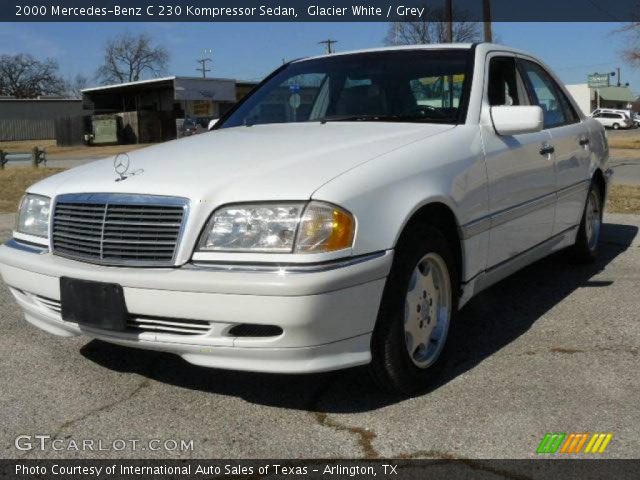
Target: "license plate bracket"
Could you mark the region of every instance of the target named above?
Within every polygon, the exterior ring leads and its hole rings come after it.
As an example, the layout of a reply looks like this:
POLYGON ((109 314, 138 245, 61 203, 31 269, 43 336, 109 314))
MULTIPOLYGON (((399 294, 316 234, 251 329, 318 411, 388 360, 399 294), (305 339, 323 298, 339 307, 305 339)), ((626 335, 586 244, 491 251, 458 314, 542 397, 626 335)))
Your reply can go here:
POLYGON ((85 326, 101 329, 116 331, 126 331, 129 315, 126 305, 122 286, 117 284, 90 281, 64 277, 60 277, 61 313, 63 320, 85 326))

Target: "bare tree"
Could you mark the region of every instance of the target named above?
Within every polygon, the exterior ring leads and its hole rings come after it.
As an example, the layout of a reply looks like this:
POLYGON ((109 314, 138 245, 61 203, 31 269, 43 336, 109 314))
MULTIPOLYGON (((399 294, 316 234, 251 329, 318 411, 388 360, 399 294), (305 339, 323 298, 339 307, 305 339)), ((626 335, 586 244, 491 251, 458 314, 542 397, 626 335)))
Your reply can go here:
POLYGON ((633 21, 635 22, 630 22, 618 29, 614 30, 614 33, 621 34, 626 37, 627 44, 626 48, 622 51, 622 58, 635 67, 640 67, 640 21, 633 21))
POLYGON ((82 99, 82 90, 86 88, 88 83, 87 77, 82 74, 77 74, 76 76, 66 82, 66 93, 69 98, 82 99))
POLYGON ((103 83, 120 83, 140 80, 146 77, 155 77, 165 72, 169 58, 169 52, 162 46, 153 44, 151 37, 144 33, 134 36, 129 33, 125 33, 106 42, 103 65, 98 70, 96 76, 103 83))
POLYGON ((65 91, 65 82, 58 74, 58 63, 52 59, 41 61, 27 54, 18 54, 16 55, 0 55, 0 95, 11 96, 18 98, 34 98, 43 95, 63 95, 65 91))
MULTIPOLYGON (((389 26, 387 35, 385 39, 387 45, 427 44, 447 42, 447 25, 444 9, 425 7, 425 11, 421 17, 415 16, 406 16, 401 22, 392 22, 389 26)), ((477 22, 466 21, 463 13, 454 10, 453 15, 454 20, 452 30, 453 42, 472 42, 480 40, 480 28, 477 22)))

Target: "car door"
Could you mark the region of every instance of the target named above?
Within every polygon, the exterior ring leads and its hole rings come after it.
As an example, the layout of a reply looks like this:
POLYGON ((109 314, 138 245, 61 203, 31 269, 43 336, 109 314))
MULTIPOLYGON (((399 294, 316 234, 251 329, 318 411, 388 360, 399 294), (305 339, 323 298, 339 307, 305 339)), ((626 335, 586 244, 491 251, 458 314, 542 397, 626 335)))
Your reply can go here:
POLYGON ((490 228, 489 237, 490 247, 486 265, 491 268, 541 243, 550 237, 553 229, 556 181, 552 154, 549 149, 551 138, 548 130, 538 132, 507 136, 499 136, 493 127, 489 107, 503 105, 530 105, 530 100, 522 78, 516 67, 516 57, 498 53, 488 55, 485 68, 488 72, 482 111, 481 126, 485 152, 487 173, 490 228))
POLYGON ((543 109, 546 128, 551 136, 551 144, 554 149, 554 163, 556 174, 556 187, 557 199, 553 235, 559 234, 573 227, 580 222, 589 185, 589 131, 569 99, 556 81, 541 65, 527 59, 519 59, 519 63, 523 77, 529 88, 532 101, 543 109))

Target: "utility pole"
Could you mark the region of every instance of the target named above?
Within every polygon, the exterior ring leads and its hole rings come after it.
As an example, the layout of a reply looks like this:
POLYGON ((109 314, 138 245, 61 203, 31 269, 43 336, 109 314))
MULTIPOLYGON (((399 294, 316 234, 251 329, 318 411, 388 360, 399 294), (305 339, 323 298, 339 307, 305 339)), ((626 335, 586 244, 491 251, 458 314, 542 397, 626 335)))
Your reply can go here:
POLYGON ((208 54, 210 55, 213 51, 210 49, 204 49, 202 52, 202 58, 198 59, 197 62, 201 64, 201 67, 196 69, 196 70, 201 72, 203 78, 206 78, 206 73, 211 71, 212 70, 206 68, 207 62, 212 62, 212 59, 205 56, 208 54))
POLYGON ((620 87, 621 85, 620 71, 620 67, 617 67, 617 86, 620 87))
POLYGON ((491 19, 491 7, 490 0, 483 0, 483 13, 484 35, 484 42, 493 42, 491 19))
POLYGON ((445 5, 445 28, 446 26, 445 35, 445 42, 449 43, 453 43, 453 13, 452 0, 446 0, 445 5))
POLYGON ((326 52, 327 54, 331 54, 334 53, 333 47, 331 46, 339 41, 335 40, 329 38, 329 39, 318 42, 320 44, 325 44, 326 46, 326 52))

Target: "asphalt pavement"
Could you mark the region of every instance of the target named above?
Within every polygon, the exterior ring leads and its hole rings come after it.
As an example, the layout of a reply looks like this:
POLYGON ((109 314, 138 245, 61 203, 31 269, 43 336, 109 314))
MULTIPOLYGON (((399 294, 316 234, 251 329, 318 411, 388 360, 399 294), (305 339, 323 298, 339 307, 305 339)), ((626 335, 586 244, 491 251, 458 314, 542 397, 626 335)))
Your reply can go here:
POLYGON ((636 158, 610 157, 609 166, 613 169, 614 173, 613 181, 617 184, 635 186, 640 186, 640 156, 636 158))
MULTIPOLYGON (((5 286, 0 284, 0 350, 2 354, 0 378, 0 458, 132 458, 177 457, 256 458, 345 457, 532 458, 545 432, 612 432, 613 438, 603 458, 640 457, 640 359, 639 354, 640 216, 606 214, 601 255, 597 263, 587 266, 571 265, 562 254, 552 256, 507 279, 474 299, 463 311, 458 324, 452 361, 441 382, 430 392, 407 400, 378 393, 362 369, 317 375, 294 376, 241 373, 195 367, 175 356, 119 347, 82 337, 58 339, 26 323, 5 286), (194 441, 189 451, 134 449, 79 452, 68 446, 86 439, 103 441, 108 448, 117 440, 140 440, 144 446, 152 439, 194 441), (59 450, 18 450, 15 445, 18 435, 57 437, 59 450)), ((13 215, 0 215, 0 240, 9 238, 13 215)))
MULTIPOLYGON (((614 183, 623 185, 640 186, 640 149, 610 149, 609 167, 614 170, 614 183)), ((639 137, 638 129, 631 129, 618 131, 608 130, 609 141, 616 139, 635 140, 639 137)))

